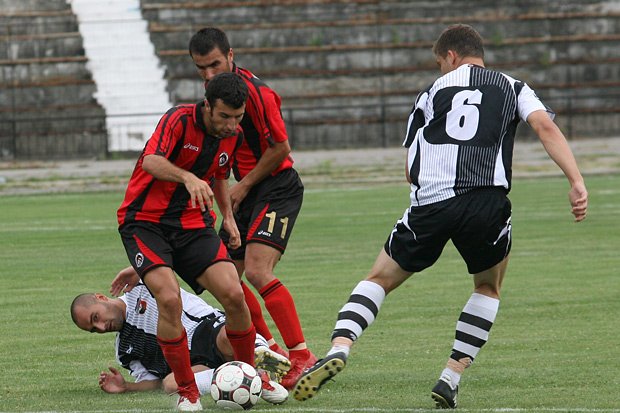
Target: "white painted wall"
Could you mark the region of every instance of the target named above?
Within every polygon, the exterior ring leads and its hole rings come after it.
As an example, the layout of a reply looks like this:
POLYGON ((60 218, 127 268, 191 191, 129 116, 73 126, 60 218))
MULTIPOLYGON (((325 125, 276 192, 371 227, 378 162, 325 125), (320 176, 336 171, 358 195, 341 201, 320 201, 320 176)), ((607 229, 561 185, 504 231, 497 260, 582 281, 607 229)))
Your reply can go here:
POLYGON ((153 132, 159 119, 172 105, 169 99, 164 78, 164 69, 161 65, 147 32, 147 22, 142 18, 138 0, 67 0, 77 17, 90 70, 97 86, 96 100, 105 108, 107 116, 106 123, 108 130, 110 151, 141 150, 153 132))

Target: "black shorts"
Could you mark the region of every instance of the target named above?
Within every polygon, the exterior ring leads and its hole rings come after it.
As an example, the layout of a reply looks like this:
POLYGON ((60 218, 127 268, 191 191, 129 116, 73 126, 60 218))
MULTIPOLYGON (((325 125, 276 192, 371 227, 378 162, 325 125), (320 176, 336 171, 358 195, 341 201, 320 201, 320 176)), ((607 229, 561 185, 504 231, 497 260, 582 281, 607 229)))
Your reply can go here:
MULTIPOLYGON (((241 235, 242 245, 237 249, 228 251, 233 259, 240 260, 244 258, 246 245, 252 242, 258 242, 271 246, 283 254, 285 250, 297 217, 302 207, 304 187, 296 171, 292 167, 279 173, 275 176, 269 176, 252 188, 240 205, 235 217, 236 223, 241 235)), ((227 243, 229 236, 221 227, 219 236, 227 243)))
POLYGON ((217 348, 217 337, 220 330, 225 326, 225 317, 222 313, 210 315, 197 326, 191 341, 190 356, 191 366, 201 364, 213 369, 218 367, 226 362, 217 348))
POLYGON ((470 274, 475 274, 488 269, 502 261, 511 250, 511 204, 504 189, 492 187, 473 190, 463 195, 432 204, 418 207, 410 207, 396 224, 384 247, 385 251, 406 271, 419 272, 435 263, 449 239, 452 241, 466 263, 470 274))
POLYGON ((202 275, 209 266, 221 261, 232 261, 227 253, 226 248, 213 228, 206 228, 190 230, 171 229, 151 222, 139 221, 122 225, 119 230, 130 263, 137 272, 141 279, 152 269, 159 266, 166 266, 171 268, 199 295, 205 289, 196 282, 196 278, 202 275))

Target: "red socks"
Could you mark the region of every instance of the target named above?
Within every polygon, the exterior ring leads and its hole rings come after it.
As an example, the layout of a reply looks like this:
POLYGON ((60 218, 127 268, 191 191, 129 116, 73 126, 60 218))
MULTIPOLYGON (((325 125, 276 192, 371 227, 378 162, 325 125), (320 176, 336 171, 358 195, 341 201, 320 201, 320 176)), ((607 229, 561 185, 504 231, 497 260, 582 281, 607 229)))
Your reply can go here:
POLYGON ((256 332, 254 325, 252 325, 247 331, 234 331, 226 327, 226 333, 233 349, 234 357, 235 360, 242 361, 251 365, 254 366, 254 355, 256 332))
POLYGON ((274 338, 270 331, 264 319, 262 312, 261 306, 259 302, 251 289, 242 281, 241 284, 244 294, 246 303, 249 309, 251 316, 252 322, 254 325, 257 333, 261 335, 268 341, 274 338))
POLYGON ((179 394, 194 402, 199 398, 199 392, 195 382, 194 375, 191 367, 187 336, 184 329, 181 336, 172 340, 168 340, 157 337, 158 342, 166 360, 172 371, 178 387, 179 394))
POLYGON ((286 346, 290 349, 301 343, 305 342, 300 322, 298 317, 293 299, 289 291, 278 279, 274 280, 262 288, 258 291, 264 300, 265 306, 275 323, 286 346))

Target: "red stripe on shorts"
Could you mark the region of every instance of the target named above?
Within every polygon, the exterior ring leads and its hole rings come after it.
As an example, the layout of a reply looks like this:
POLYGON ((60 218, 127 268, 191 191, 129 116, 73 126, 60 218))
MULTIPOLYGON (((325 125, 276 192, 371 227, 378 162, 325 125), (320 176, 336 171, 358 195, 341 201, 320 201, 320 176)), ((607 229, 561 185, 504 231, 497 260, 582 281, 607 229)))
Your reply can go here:
POLYGON ((246 239, 249 240, 253 237, 258 227, 264 218, 265 215, 269 207, 269 206, 268 202, 262 211, 260 212, 256 219, 252 224, 248 232, 246 239))
POLYGON ((162 259, 154 252, 149 248, 135 235, 133 237, 137 244, 140 251, 144 254, 146 258, 154 264, 152 265, 164 265, 165 263, 163 259, 162 259))

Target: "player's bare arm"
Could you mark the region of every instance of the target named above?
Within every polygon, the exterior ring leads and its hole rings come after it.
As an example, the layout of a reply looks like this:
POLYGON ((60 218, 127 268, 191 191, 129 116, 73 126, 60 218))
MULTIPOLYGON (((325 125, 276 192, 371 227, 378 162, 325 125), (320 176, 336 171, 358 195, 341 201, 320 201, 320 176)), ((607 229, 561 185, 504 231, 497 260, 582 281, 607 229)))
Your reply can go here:
POLYGON ((224 229, 229 235, 228 247, 235 249, 241 246, 241 240, 239 231, 234 218, 228 184, 228 180, 221 180, 215 180, 214 193, 215 199, 219 208, 223 221, 222 225, 224 229))
POLYGON ((116 394, 128 392, 147 391, 160 389, 162 385, 162 380, 146 380, 134 383, 135 382, 127 382, 119 371, 113 367, 109 367, 109 371, 101 371, 99 378, 99 385, 101 389, 107 393, 116 394))
POLYGON ((527 122, 535 131, 543 145, 546 151, 554 162, 559 166, 569 181, 571 188, 569 192, 569 199, 572 209, 571 211, 577 222, 584 220, 587 212, 588 199, 588 195, 584 180, 578 168, 577 163, 570 147, 564 136, 558 127, 544 110, 540 110, 532 113, 528 116, 527 122))
POLYGON ((407 182, 411 185, 412 181, 410 174, 408 162, 408 151, 406 151, 405 162, 405 174, 407 182))
POLYGON ((119 272, 112 281, 110 289, 110 293, 115 296, 119 296, 124 293, 132 290, 140 281, 140 277, 132 266, 128 266, 120 271, 119 272))
POLYGON ((284 160, 289 154, 291 150, 288 140, 280 142, 276 142, 271 146, 265 150, 257 164, 244 178, 230 189, 230 193, 233 211, 237 211, 240 204, 254 185, 260 182, 274 171, 284 160))
POLYGON ((144 157, 142 168, 148 173, 152 175, 156 178, 165 181, 183 183, 189 193, 192 207, 199 206, 202 211, 211 210, 213 207, 213 199, 214 195, 212 190, 207 183, 192 173, 176 166, 163 156, 151 154, 144 157))

